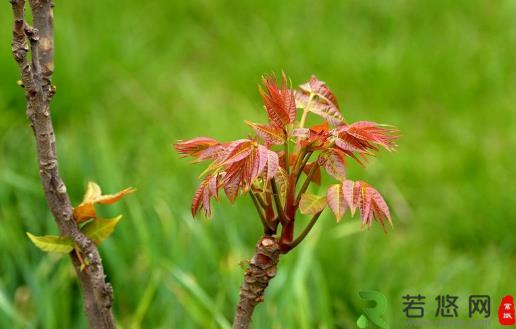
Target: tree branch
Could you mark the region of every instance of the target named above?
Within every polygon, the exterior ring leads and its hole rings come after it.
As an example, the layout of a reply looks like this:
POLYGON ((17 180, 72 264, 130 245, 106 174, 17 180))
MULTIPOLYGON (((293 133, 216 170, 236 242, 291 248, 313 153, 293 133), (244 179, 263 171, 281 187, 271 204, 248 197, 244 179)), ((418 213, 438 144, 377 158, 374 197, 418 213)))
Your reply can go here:
POLYGON ((55 92, 55 88, 51 83, 53 68, 53 5, 50 0, 29 0, 34 27, 30 27, 26 22, 24 16, 25 0, 11 0, 14 19, 12 46, 12 53, 19 67, 23 86, 26 92, 27 106, 27 115, 35 136, 37 156, 40 176, 47 202, 62 236, 70 236, 90 263, 86 270, 81 271, 81 262, 76 253, 71 252, 70 256, 83 290, 85 307, 90 327, 94 329, 111 329, 116 327, 111 309, 112 303, 112 286, 105 281, 105 275, 100 256, 95 244, 80 231, 73 217, 73 209, 64 183, 60 177, 55 145, 55 137, 49 109, 50 102, 55 92), (28 61, 27 56, 29 49, 27 40, 31 44, 32 64, 28 61))

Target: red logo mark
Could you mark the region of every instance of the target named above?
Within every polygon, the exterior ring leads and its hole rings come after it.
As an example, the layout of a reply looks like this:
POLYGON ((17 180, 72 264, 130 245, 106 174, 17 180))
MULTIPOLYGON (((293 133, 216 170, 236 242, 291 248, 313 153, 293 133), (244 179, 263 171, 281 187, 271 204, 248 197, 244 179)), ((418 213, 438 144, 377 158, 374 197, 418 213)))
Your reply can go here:
POLYGON ((516 320, 515 317, 515 306, 513 297, 510 295, 504 296, 499 307, 498 312, 499 323, 502 325, 507 326, 514 325, 516 320))

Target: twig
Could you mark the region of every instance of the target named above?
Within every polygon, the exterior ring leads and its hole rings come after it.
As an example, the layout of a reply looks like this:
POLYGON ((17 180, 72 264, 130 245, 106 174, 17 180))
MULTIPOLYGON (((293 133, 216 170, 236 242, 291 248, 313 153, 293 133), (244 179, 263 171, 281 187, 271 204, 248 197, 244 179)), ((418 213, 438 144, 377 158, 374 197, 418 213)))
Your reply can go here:
POLYGON ((81 271, 81 261, 75 253, 71 252, 70 256, 82 287, 87 318, 92 329, 115 329, 115 324, 111 309, 112 305, 112 286, 106 282, 101 259, 95 244, 80 231, 73 217, 73 209, 64 183, 60 177, 56 152, 55 139, 49 108, 50 102, 55 92, 55 88, 51 83, 53 71, 53 5, 50 0, 29 0, 34 27, 30 27, 26 22, 24 16, 25 0, 11 0, 14 19, 12 46, 12 53, 19 67, 23 86, 26 92, 27 106, 27 115, 35 136, 38 163, 40 176, 47 202, 62 236, 70 236, 86 258, 89 264, 88 271, 81 271), (31 46, 32 64, 28 62, 27 55, 29 51, 28 40, 31 46))

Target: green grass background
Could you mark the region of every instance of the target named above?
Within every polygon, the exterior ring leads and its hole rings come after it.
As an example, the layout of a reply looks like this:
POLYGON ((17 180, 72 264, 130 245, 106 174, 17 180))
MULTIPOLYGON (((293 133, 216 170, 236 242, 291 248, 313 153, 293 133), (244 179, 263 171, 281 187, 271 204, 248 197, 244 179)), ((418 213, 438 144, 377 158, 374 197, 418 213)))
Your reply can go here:
MULTIPOLYGON (((306 243, 280 261, 279 272, 254 316, 254 328, 353 328, 366 303, 358 297, 358 290, 377 289, 389 299, 387 318, 393 328, 404 328, 401 295, 422 293, 427 296, 427 320, 434 320, 437 294, 458 294, 460 319, 467 319, 467 296, 482 293, 492 295, 491 328, 497 328, 496 312, 502 295, 516 293, 516 175, 516 1, 502 1, 371 1, 114 1, 58 1, 55 8, 57 93, 52 105, 62 174, 75 204, 80 201, 87 181, 96 181, 109 193, 131 185, 139 191, 117 206, 101 208, 103 216, 125 214, 114 235, 100 247, 108 277, 115 289, 114 313, 121 328, 229 328, 243 272, 238 263, 250 257, 260 233, 258 220, 248 197, 231 206, 226 200, 215 206, 212 220, 192 220, 188 207, 202 167, 192 167, 169 147, 174 140, 206 135, 229 141, 251 133, 242 120, 266 121, 256 87, 261 74, 285 69, 297 85, 314 73, 327 82, 337 95, 347 121, 369 120, 397 125, 402 132, 398 153, 383 153, 364 170, 351 164, 349 178, 369 181, 387 197, 396 226, 385 236, 379 226, 362 232, 358 220, 347 217, 339 224, 326 212, 306 243)), ((16 84, 19 74, 10 52, 11 14, 8 1, 2 2, 0 12, 0 328, 86 328, 80 291, 68 258, 40 252, 26 238, 25 231, 41 235, 57 232, 39 185, 32 133, 25 117, 23 92, 16 84)))

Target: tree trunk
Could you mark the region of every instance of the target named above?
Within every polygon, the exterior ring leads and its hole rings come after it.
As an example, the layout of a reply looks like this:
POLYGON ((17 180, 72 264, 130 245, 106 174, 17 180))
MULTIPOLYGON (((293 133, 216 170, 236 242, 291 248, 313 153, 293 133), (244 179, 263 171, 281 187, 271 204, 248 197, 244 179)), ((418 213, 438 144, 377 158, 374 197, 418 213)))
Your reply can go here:
POLYGON ((278 242, 274 237, 268 236, 263 236, 258 242, 256 246, 256 252, 250 262, 249 266, 244 275, 244 281, 240 290, 240 299, 237 307, 233 325, 233 329, 249 329, 253 312, 257 304, 263 301, 264 292, 271 279, 275 277, 280 254, 280 250, 278 242))

